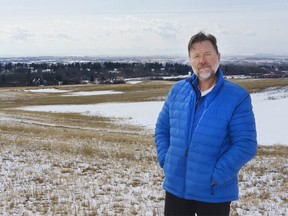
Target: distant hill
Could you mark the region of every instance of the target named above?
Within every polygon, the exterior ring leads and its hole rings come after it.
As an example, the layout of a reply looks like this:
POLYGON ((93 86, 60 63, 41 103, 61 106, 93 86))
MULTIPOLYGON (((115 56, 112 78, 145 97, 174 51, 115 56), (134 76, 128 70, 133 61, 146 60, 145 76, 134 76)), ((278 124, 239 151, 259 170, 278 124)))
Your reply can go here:
MULTIPOLYGON (((73 84, 80 84, 99 83, 103 84, 118 83, 124 83, 124 79, 131 78, 154 79, 161 80, 168 76, 172 80, 179 80, 191 73, 191 68, 188 57, 174 56, 132 56, 120 57, 98 56, 67 56, 63 57, 51 56, 41 56, 37 57, 26 57, 0 58, 0 86, 19 86, 73 84)), ((267 56, 263 57, 259 56, 223 56, 220 65, 224 75, 232 77, 238 75, 256 78, 283 78, 288 76, 288 57, 284 56, 267 56)))

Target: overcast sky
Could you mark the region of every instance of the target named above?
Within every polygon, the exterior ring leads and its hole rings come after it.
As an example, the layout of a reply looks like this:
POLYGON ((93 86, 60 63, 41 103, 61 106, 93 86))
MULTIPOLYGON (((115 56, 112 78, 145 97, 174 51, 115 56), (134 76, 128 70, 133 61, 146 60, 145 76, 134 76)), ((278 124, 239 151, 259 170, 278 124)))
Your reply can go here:
POLYGON ((0 0, 0 56, 24 56, 71 55, 75 56, 90 55, 108 55, 112 56, 127 55, 187 55, 187 44, 191 36, 201 30, 215 35, 218 40, 219 51, 224 55, 241 55, 258 53, 288 55, 288 0, 243 0, 239 1, 223 0, 120 0, 0 0))

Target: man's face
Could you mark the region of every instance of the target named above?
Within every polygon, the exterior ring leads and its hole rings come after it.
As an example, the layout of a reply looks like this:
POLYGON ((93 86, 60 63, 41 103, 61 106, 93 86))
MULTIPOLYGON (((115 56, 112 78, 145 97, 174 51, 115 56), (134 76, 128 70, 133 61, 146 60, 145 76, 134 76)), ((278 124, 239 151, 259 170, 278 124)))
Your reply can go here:
POLYGON ((200 42, 198 42, 192 45, 192 49, 190 51, 190 56, 189 56, 192 68, 194 72, 199 78, 200 79, 208 79, 215 74, 219 66, 220 59, 220 55, 219 53, 217 54, 211 42, 207 40, 200 42))

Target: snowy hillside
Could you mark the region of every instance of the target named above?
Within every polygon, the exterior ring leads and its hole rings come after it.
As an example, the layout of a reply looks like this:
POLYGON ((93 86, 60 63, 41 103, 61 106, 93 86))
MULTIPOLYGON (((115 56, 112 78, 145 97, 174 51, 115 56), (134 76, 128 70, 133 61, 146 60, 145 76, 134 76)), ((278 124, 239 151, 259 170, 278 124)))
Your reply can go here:
MULTIPOLYGON (((171 82, 162 85, 158 83, 135 84, 114 86, 85 85, 81 86, 46 88, 0 88, 1 97, 0 102, 0 215, 139 215, 152 216, 157 215, 163 215, 164 199, 164 192, 161 186, 163 181, 164 174, 157 161, 153 134, 156 120, 164 99, 163 95, 170 89, 171 82), (148 94, 138 102, 120 103, 114 101, 139 101, 139 95, 148 94), (41 106, 38 104, 59 104, 41 106)), ((287 156, 288 152, 286 128, 287 124, 288 86, 284 87, 270 88, 265 91, 251 95, 257 123, 259 146, 257 156, 241 169, 239 173, 240 200, 231 203, 231 216, 237 216, 288 215, 287 200, 287 156)))
MULTIPOLYGON (((270 88, 265 91, 251 95, 256 120, 258 137, 258 143, 261 145, 270 145, 277 144, 288 145, 288 137, 287 128, 288 114, 287 110, 288 104, 288 86, 283 87, 270 88)), ((148 129, 153 130, 155 125, 158 114, 163 104, 163 101, 149 101, 151 102, 119 103, 108 103, 89 105, 56 105, 44 106, 22 107, 23 110, 53 112, 77 112, 92 115, 103 115, 108 117, 121 118, 129 124, 135 124, 144 126, 148 129)), ((110 90, 106 93, 113 94, 110 90)), ((114 92, 115 94, 120 92, 114 92)))

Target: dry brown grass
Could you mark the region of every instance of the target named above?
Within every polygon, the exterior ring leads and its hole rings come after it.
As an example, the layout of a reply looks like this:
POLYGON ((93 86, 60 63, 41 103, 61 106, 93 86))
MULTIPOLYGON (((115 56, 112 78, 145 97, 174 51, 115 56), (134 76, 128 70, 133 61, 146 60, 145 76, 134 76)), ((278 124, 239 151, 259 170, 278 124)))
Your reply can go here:
MULTIPOLYGON (((8 92, 11 97, 3 98, 1 100, 0 108, 36 105, 68 104, 91 104, 107 102, 134 102, 141 101, 150 100, 150 98, 155 98, 165 96, 171 87, 170 81, 163 85, 161 82, 149 82, 144 84, 134 85, 125 84, 117 85, 80 85, 74 86, 54 87, 55 88, 66 90, 71 90, 72 88, 74 92, 83 91, 97 91, 110 90, 121 91, 124 93, 120 95, 118 94, 112 95, 82 96, 83 97, 75 96, 63 97, 59 95, 64 93, 43 93, 23 92, 24 90, 22 86, 20 89, 16 88, 2 89, 2 92, 8 92)), ((26 89, 32 89, 27 87, 26 87, 26 89)), ((52 86, 48 88, 53 88, 52 86)))
MULTIPOLYGON (((149 82, 135 85, 128 84, 114 85, 87 85, 65 86, 52 86, 48 88, 55 88, 65 90, 70 90, 74 92, 83 91, 94 91, 111 90, 120 91, 125 92, 121 95, 115 94, 115 95, 81 96, 83 97, 75 96, 64 97, 60 96, 63 93, 40 93, 26 92, 23 94, 25 89, 36 89, 41 87, 29 87, 7 88, 0 89, 0 93, 7 95, 5 98, 1 98, 0 108, 36 105, 68 104, 91 104, 107 102, 134 102, 143 101, 165 97, 172 86, 174 82, 157 81, 153 82, 149 82)), ((239 84, 251 92, 258 91, 270 87, 288 85, 288 79, 232 79, 231 81, 239 84)))
POLYGON ((272 87, 283 86, 287 86, 288 84, 288 79, 233 79, 230 81, 232 81, 240 85, 246 89, 250 92, 255 92, 260 91, 267 88, 272 87))

